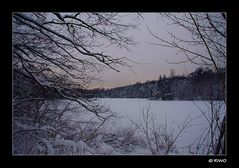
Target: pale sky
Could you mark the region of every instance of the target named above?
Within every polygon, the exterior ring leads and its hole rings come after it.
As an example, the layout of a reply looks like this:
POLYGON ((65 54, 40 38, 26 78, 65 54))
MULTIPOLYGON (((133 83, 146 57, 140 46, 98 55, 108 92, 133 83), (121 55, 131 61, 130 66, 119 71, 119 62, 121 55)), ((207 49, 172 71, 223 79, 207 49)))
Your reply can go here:
POLYGON ((134 64, 133 73, 129 68, 123 67, 118 67, 121 73, 111 70, 107 70, 97 75, 97 76, 102 82, 98 83, 96 87, 112 88, 136 83, 137 82, 144 82, 148 80, 154 80, 158 79, 159 75, 164 75, 168 76, 171 69, 175 69, 176 75, 188 74, 194 71, 198 66, 190 63, 176 64, 169 64, 166 60, 172 62, 176 62, 180 61, 185 60, 185 56, 180 54, 176 55, 177 50, 160 46, 156 46, 148 43, 151 42, 158 42, 149 32, 146 26, 146 22, 150 29, 161 37, 168 38, 167 31, 176 33, 178 35, 183 37, 186 36, 190 36, 190 34, 187 34, 184 30, 179 28, 174 25, 168 25, 166 19, 162 19, 161 15, 154 13, 143 13, 144 20, 140 20, 139 30, 132 30, 128 32, 136 41, 140 42, 138 45, 129 47, 131 51, 120 49, 111 48, 107 50, 108 54, 124 56, 141 64, 134 64))

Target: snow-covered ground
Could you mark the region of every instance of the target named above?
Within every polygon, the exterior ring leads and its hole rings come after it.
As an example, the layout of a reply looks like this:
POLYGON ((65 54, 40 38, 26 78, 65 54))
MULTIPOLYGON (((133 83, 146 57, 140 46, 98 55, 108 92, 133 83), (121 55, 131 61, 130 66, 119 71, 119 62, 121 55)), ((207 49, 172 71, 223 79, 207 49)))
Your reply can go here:
MULTIPOLYGON (((183 123, 186 119, 191 120, 189 128, 185 129, 185 130, 177 140, 176 143, 177 147, 179 150, 180 154, 188 154, 188 148, 183 148, 193 143, 209 125, 208 121, 202 113, 203 111, 206 116, 210 115, 210 105, 208 101, 164 101, 143 99, 133 98, 99 98, 98 101, 107 105, 108 105, 113 112, 116 112, 119 117, 115 119, 111 126, 108 124, 109 127, 113 127, 118 129, 128 127, 133 123, 131 121, 139 122, 142 117, 141 111, 150 107, 150 111, 153 115, 155 119, 158 123, 167 123, 169 131, 173 129, 177 130, 179 125, 183 123)), ((219 112, 221 117, 225 114, 226 108, 222 101, 217 101, 216 104, 218 105, 222 105, 219 112)))
MULTIPOLYGON (((165 154, 166 148, 170 141, 175 137, 185 121, 190 121, 188 126, 175 141, 174 146, 167 154, 190 154, 188 146, 193 144, 197 144, 198 137, 208 128, 211 117, 211 109, 209 101, 166 101, 131 98, 99 98, 94 101, 102 105, 101 110, 105 112, 109 108, 115 117, 111 117, 104 122, 97 117, 94 113, 88 111, 80 106, 77 102, 73 102, 68 100, 61 100, 51 101, 47 111, 52 110, 57 112, 55 115, 59 117, 60 112, 63 114, 61 120, 49 120, 47 113, 44 119, 49 122, 41 124, 28 123, 28 119, 23 116, 23 120, 15 118, 14 123, 15 138, 14 143, 15 153, 20 154, 44 154, 71 154, 96 155, 100 154, 107 155, 111 154, 116 155, 152 155, 152 151, 158 146, 153 146, 153 150, 149 146, 147 140, 147 135, 142 132, 146 129, 139 126, 144 124, 145 116, 142 112, 149 112, 149 123, 148 125, 150 137, 152 144, 158 139, 158 145, 164 146, 154 154, 165 154), (168 138, 168 144, 162 143, 167 141, 163 138, 168 138), (97 132, 97 134, 93 131, 100 126, 97 132), (57 132, 56 137, 51 132, 57 132), (88 141, 89 137, 93 137, 88 141), (29 148, 30 152, 26 152, 29 148), (65 112, 65 107, 68 107, 65 112), (155 125, 152 127, 152 123, 155 125)), ((220 121, 226 112, 225 104, 221 101, 214 101, 214 112, 219 114, 220 121)), ((206 152, 200 152, 204 154, 206 152)))

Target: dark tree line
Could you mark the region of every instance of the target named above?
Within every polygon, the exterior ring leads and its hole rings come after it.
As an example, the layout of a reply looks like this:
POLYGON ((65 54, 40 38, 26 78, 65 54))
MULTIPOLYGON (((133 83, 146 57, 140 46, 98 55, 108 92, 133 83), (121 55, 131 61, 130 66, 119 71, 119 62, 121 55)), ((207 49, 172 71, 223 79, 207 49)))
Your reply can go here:
POLYGON ((135 84, 122 87, 115 88, 109 89, 96 89, 89 91, 89 95, 92 95, 92 97, 99 97, 122 98, 144 98, 166 100, 224 100, 223 87, 219 81, 220 81, 221 76, 225 76, 225 75, 222 69, 219 73, 215 72, 209 69, 200 67, 193 72, 186 76, 178 76, 162 77, 158 80, 148 81, 144 83, 139 83, 139 82, 135 84))

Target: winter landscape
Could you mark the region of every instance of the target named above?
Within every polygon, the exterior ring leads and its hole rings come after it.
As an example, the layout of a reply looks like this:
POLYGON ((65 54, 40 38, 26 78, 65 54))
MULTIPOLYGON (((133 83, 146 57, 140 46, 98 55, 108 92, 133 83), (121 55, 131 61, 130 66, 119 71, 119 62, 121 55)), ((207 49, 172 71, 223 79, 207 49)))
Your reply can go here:
POLYGON ((226 103, 226 13, 95 13, 13 13, 13 72, 12 155, 157 155, 226 155, 226 116, 227 112, 226 103))

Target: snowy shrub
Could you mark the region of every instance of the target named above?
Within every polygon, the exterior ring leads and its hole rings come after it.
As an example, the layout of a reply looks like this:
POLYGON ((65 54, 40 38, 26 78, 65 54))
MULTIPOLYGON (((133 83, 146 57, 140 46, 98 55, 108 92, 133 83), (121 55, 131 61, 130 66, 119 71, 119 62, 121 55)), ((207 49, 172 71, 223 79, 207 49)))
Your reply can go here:
POLYGON ((125 128, 119 128, 112 133, 113 132, 105 134, 104 135, 102 139, 105 140, 103 141, 115 148, 116 151, 123 153, 128 153, 133 151, 136 146, 140 145, 140 139, 136 136, 135 131, 135 129, 131 127, 125 128))
POLYGON ((145 147, 150 150, 153 155, 164 155, 178 153, 175 143, 178 138, 183 132, 186 129, 191 126, 189 125, 191 121, 191 120, 190 116, 187 117, 183 123, 178 125, 178 129, 176 132, 174 129, 170 129, 168 126, 167 120, 163 123, 161 123, 157 122, 157 119, 150 109, 150 105, 145 108, 141 108, 141 116, 139 120, 140 121, 135 121, 131 120, 131 121, 137 130, 136 131, 140 139, 140 141, 143 147, 145 147))
POLYGON ((103 142, 99 142, 92 146, 92 144, 103 131, 103 126, 109 118, 100 119, 91 113, 86 113, 79 105, 75 104, 71 101, 64 100, 52 101, 48 101, 40 99, 32 101, 22 101, 14 102, 13 117, 13 154, 98 154, 96 153, 105 154, 109 154, 113 152, 113 150, 103 142))

